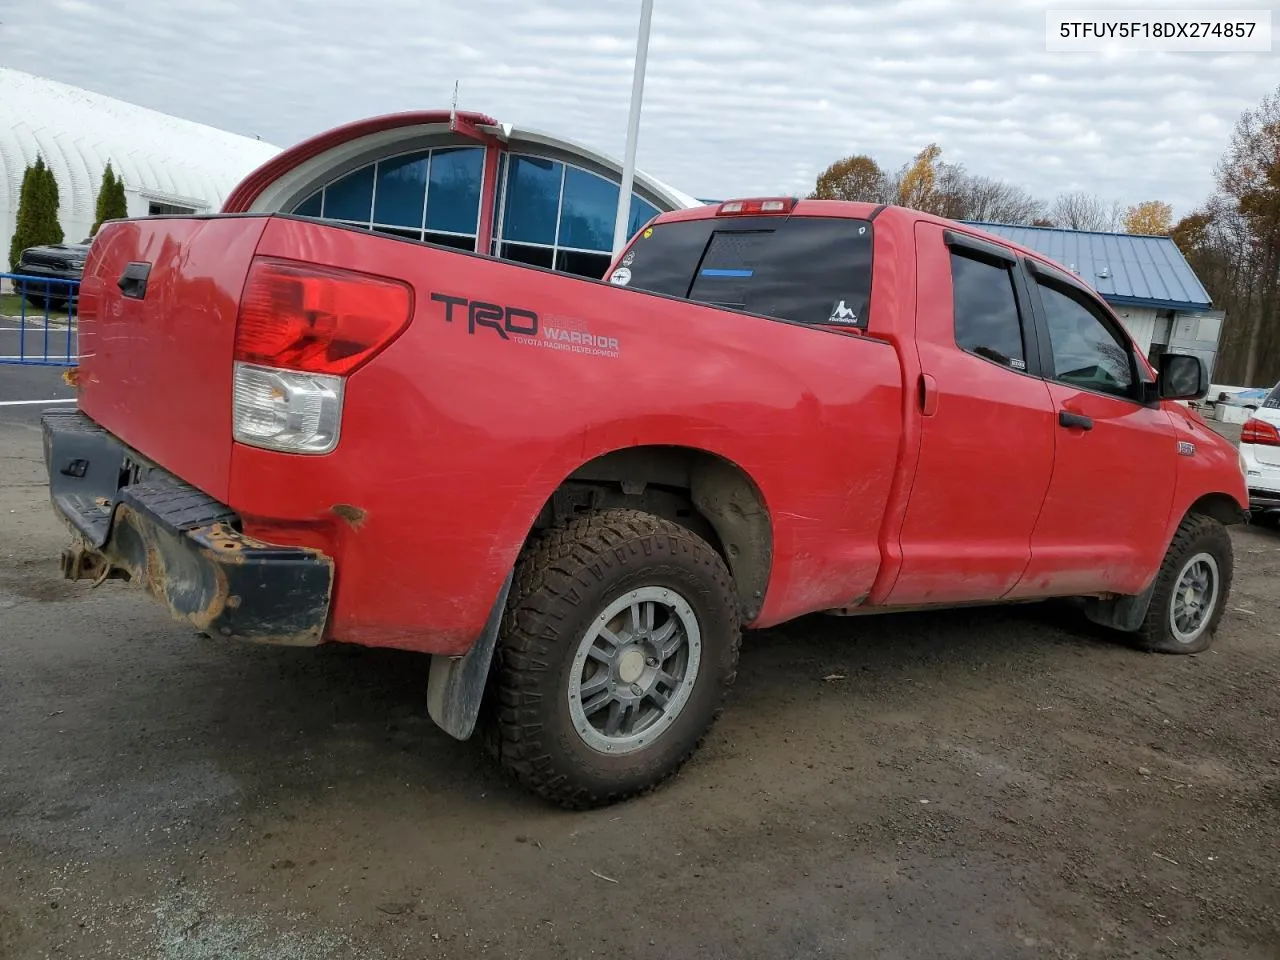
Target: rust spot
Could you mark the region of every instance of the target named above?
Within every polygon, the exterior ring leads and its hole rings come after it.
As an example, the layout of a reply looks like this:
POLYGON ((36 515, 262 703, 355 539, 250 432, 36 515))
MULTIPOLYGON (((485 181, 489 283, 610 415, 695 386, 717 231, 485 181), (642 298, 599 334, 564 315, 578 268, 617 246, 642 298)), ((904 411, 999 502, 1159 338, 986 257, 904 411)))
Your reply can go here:
POLYGON ((243 550, 248 546, 259 546, 259 543, 239 534, 226 524, 220 522, 204 527, 195 528, 189 533, 205 543, 210 554, 216 556, 219 562, 238 564, 244 564, 243 550))
POLYGON ((73 367, 66 370, 62 373, 62 378, 67 385, 74 387, 79 385, 80 380, 78 367, 73 367))
POLYGON ((338 504, 331 508, 332 512, 345 521, 355 530, 359 530, 365 521, 367 514, 365 510, 348 504, 338 504))

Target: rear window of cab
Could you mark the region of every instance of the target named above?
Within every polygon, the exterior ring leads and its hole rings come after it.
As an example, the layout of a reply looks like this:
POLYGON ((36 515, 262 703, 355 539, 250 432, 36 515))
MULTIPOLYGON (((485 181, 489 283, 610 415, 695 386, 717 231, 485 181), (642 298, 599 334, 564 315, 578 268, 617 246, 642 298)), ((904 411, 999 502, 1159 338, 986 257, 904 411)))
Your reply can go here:
POLYGON ((608 281, 617 285, 802 324, 865 329, 868 321, 873 235, 870 221, 841 218, 767 217, 711 218, 655 224, 638 236, 608 281))

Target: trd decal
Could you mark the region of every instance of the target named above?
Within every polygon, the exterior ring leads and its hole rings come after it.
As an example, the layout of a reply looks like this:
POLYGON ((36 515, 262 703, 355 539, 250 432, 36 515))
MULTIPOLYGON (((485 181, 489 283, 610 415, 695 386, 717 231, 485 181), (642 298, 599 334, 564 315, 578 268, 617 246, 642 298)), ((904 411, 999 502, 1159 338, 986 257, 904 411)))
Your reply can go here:
POLYGON ((451 324, 455 318, 460 320, 465 312, 469 335, 474 335, 479 327, 491 329, 504 340, 551 350, 606 357, 616 357, 619 353, 618 338, 594 335, 583 320, 565 317, 548 317, 543 323, 536 311, 440 293, 431 293, 430 300, 443 304, 443 319, 451 324))
POLYGON ((533 311, 517 307, 502 305, 439 293, 432 293, 429 299, 444 304, 444 318, 448 323, 454 320, 454 306, 465 308, 469 334, 475 334, 478 326, 493 329, 502 339, 509 339, 509 333, 524 336, 536 336, 539 328, 538 315, 533 311))

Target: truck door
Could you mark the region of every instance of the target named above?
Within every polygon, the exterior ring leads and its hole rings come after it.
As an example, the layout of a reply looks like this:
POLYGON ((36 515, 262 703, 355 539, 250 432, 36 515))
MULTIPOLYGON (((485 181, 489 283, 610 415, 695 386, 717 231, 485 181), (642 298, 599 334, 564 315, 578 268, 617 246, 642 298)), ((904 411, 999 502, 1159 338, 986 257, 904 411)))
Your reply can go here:
POLYGON ((1177 437, 1169 415, 1157 402, 1146 402, 1148 372, 1118 320, 1096 296, 1071 277, 1028 260, 1034 275, 1029 287, 1041 338, 1048 348, 1046 376, 1054 402, 1056 450, 1053 480, 1031 540, 1032 561, 1011 596, 1023 598, 1108 592, 1138 593, 1158 568, 1166 548, 1166 532, 1175 491, 1178 451, 1177 437))
POLYGON ((1009 248, 923 222, 917 225, 917 308, 916 343, 921 367, 919 455, 900 537, 902 562, 899 574, 885 602, 894 605, 964 602, 1000 598, 1018 582, 1030 559, 1030 538, 1049 486, 1053 467, 1056 411, 1046 383, 1040 378, 1040 357, 1026 279, 1009 248))

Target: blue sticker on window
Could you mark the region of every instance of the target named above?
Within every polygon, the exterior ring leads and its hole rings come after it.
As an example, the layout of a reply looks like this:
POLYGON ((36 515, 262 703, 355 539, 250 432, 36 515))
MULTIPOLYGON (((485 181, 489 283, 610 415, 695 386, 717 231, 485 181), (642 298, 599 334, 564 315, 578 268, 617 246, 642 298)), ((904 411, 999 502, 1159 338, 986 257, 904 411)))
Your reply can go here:
POLYGON ((749 269, 727 269, 705 268, 700 271, 700 276, 713 277, 748 278, 753 275, 753 270, 749 269))

